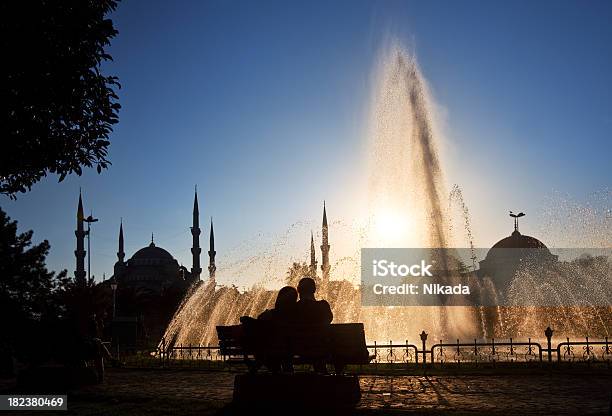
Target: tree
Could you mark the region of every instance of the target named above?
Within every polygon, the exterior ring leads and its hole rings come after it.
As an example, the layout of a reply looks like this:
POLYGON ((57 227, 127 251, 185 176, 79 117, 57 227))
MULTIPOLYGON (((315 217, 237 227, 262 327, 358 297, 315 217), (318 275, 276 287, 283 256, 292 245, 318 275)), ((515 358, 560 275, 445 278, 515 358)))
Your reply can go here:
POLYGON ((316 275, 308 265, 304 262, 300 263, 298 262, 294 262, 287 272, 286 279, 286 284, 295 287, 298 283, 300 279, 306 277, 310 277, 314 279, 318 284, 318 279, 316 275))
POLYGON ((37 245, 32 245, 32 230, 21 234, 17 234, 17 222, 10 219, 2 209, 0 209, 0 319, 4 333, 8 331, 7 325, 14 326, 25 320, 39 320, 44 317, 50 316, 54 317, 61 313, 61 306, 57 300, 62 287, 67 284, 68 280, 66 270, 57 274, 47 270, 45 262, 50 246, 47 240, 37 245))
POLYGON ((14 198, 16 193, 25 192, 49 172, 57 174, 61 182, 69 173, 81 175, 83 167, 96 167, 99 173, 111 163, 106 159, 112 125, 118 122, 119 105, 115 89, 120 87, 117 77, 102 75, 101 63, 112 59, 105 49, 117 32, 107 15, 115 9, 118 2, 111 0, 7 0, 1 5, 3 26, 3 67, 6 72, 3 98, 5 105, 2 124, 4 131, 0 156, 0 192, 14 198))

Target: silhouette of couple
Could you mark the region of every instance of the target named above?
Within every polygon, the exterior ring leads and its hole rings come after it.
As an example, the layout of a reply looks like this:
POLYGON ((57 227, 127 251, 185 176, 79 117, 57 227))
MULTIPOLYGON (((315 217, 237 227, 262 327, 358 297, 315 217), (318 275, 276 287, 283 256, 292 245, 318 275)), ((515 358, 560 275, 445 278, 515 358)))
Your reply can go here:
POLYGON ((312 278, 305 277, 300 280, 296 289, 290 286, 283 287, 278 293, 274 309, 269 309, 260 314, 257 319, 262 320, 272 321, 276 323, 290 325, 326 325, 331 323, 333 316, 330 306, 326 300, 315 300, 316 284, 312 278))
MULTIPOLYGON (((315 300, 316 284, 313 278, 306 277, 300 280, 296 289, 290 286, 286 286, 279 290, 273 309, 268 309, 262 313, 255 319, 248 317, 243 317, 239 320, 247 327, 262 325, 274 328, 272 336, 265 336, 265 338, 273 338, 280 337, 284 340, 289 332, 294 342, 302 345, 295 346, 312 350, 312 340, 300 338, 300 332, 307 337, 310 332, 301 330, 305 328, 317 328, 316 332, 320 332, 332 322, 333 316, 329 303, 325 300, 315 300)), ((272 360, 265 350, 261 355, 268 357, 261 360, 269 369, 275 372, 281 368, 285 371, 293 372, 292 357, 276 357, 272 360)), ((316 356, 311 361, 315 370, 322 373, 326 372, 324 361, 316 356)), ((269 349, 274 342, 270 343, 268 339, 264 341, 265 349, 269 349)))

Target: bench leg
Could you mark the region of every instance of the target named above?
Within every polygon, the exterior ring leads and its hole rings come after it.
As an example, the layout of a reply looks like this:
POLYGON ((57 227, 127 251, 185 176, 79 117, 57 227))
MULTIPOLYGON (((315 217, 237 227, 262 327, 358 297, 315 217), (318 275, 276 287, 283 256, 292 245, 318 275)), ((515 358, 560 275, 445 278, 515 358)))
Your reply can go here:
POLYGON ((342 375, 344 374, 345 366, 346 368, 345 364, 339 363, 334 363, 334 368, 336 376, 337 375, 342 375))

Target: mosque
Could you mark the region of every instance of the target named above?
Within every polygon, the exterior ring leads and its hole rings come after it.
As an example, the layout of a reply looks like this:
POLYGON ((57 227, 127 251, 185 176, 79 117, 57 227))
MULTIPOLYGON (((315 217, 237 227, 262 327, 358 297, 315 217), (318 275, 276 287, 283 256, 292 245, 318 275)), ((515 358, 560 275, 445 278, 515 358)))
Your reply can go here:
MULTIPOLYGON (((152 234, 151 243, 136 251, 127 261, 125 260, 123 224, 119 226, 117 259, 112 277, 99 284, 109 289, 116 284, 116 314, 113 310, 113 321, 130 322, 137 322, 138 329, 136 338, 146 343, 156 343, 185 295, 195 286, 200 283, 202 269, 200 259, 201 251, 198 197, 196 189, 194 197, 192 225, 191 230, 192 237, 192 266, 190 270, 183 266, 166 250, 155 244, 152 234)), ((76 247, 75 254, 76 260, 75 281, 79 284, 86 284, 85 260, 85 238, 88 232, 85 228, 85 223, 96 220, 84 216, 82 197, 79 195, 77 212, 76 247)), ((213 224, 211 219, 208 254, 209 258, 208 271, 209 278, 214 279, 216 271, 214 233, 213 224)))

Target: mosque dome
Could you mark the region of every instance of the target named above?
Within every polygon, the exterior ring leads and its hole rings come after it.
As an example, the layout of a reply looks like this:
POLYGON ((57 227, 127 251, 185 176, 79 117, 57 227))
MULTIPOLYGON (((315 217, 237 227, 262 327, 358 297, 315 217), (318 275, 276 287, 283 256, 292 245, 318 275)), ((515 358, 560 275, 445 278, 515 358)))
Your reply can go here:
POLYGON ((153 265, 170 264, 174 264, 176 261, 169 252, 162 248, 155 245, 153 241, 146 247, 142 248, 135 253, 129 261, 130 265, 153 265))
POLYGON ((526 235, 521 234, 518 230, 518 224, 515 223, 515 228, 511 235, 498 241, 487 253, 485 259, 479 262, 480 266, 478 273, 481 276, 487 276, 491 278, 499 289, 505 288, 511 282, 517 271, 521 268, 523 264, 528 264, 532 267, 538 265, 549 264, 558 260, 557 256, 552 254, 545 244, 536 238, 526 235))
POLYGON ((510 236, 502 239, 493 245, 492 249, 507 248, 538 249, 544 249, 548 250, 546 246, 542 242, 536 238, 526 235, 521 234, 518 230, 514 230, 510 236))

